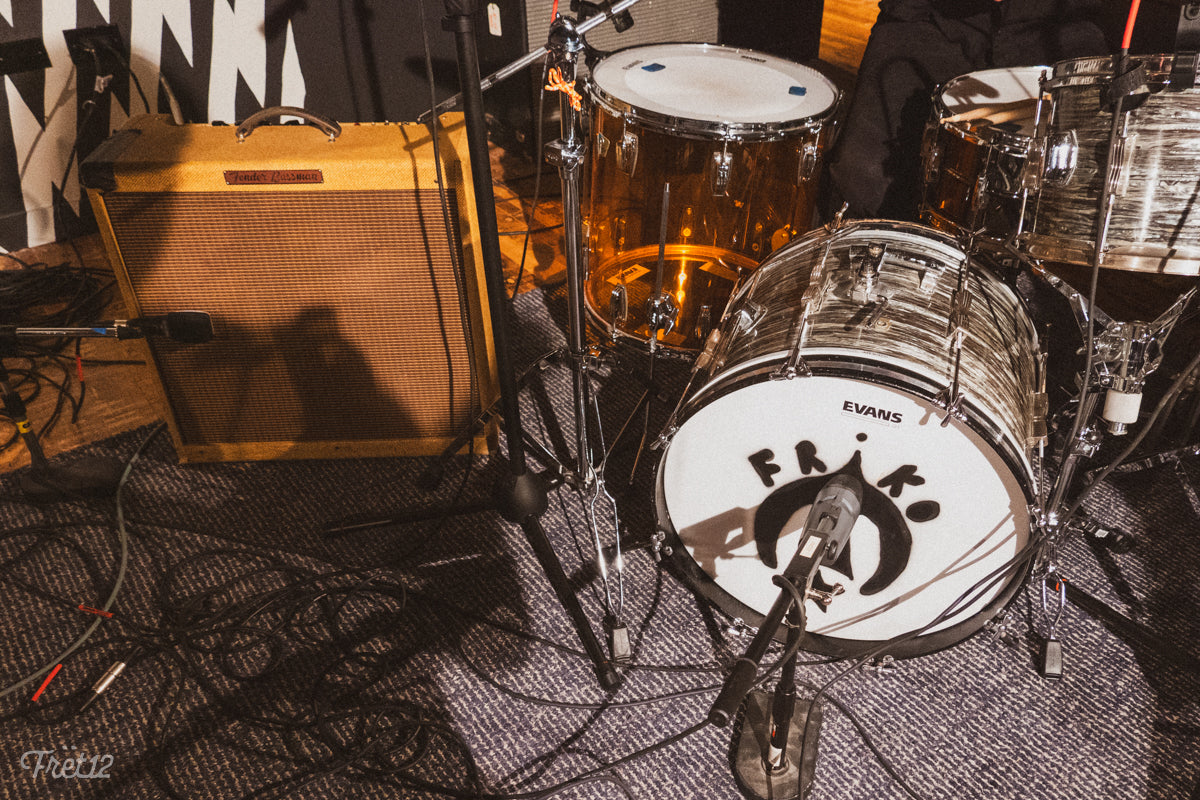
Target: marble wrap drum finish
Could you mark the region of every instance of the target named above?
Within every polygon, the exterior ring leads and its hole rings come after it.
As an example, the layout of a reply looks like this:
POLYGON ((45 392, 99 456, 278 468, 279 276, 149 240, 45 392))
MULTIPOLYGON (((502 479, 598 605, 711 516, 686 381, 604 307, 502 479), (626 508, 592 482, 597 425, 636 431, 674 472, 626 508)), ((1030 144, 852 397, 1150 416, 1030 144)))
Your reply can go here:
POLYGON ((663 288, 679 311, 674 328, 659 339, 668 350, 695 351, 721 316, 731 294, 770 252, 812 228, 820 166, 841 94, 832 82, 811 68, 752 51, 706 44, 641 45, 614 52, 595 65, 589 87, 592 127, 588 153, 590 184, 585 213, 588 271, 585 298, 590 318, 604 330, 645 341, 650 337, 646 304, 655 287, 660 238, 664 238, 663 288), (665 238, 661 221, 664 187, 670 185, 665 238), (612 306, 613 291, 624 293, 625 318, 612 306))
POLYGON ((1036 382, 1037 339, 1030 319, 1011 290, 968 258, 951 237, 916 224, 868 221, 810 234, 770 256, 731 302, 709 365, 702 369, 678 415, 658 472, 659 525, 678 536, 675 561, 684 577, 720 607, 755 624, 778 594, 770 579, 787 564, 798 544, 809 503, 834 473, 858 476, 865 488, 862 514, 838 563, 820 568, 817 583, 846 587, 825 612, 809 603, 809 649, 843 655, 906 633, 914 637, 890 650, 895 655, 916 655, 953 644, 981 627, 1015 593, 1021 570, 1006 568, 1031 540, 1029 504, 1034 487, 1027 446, 1036 382), (961 268, 970 297, 959 381, 967 418, 947 418, 937 396, 951 386, 955 362, 948 330, 961 268), (867 293, 854 273, 873 244, 885 247, 879 278, 867 293), (780 375, 797 354, 811 375, 780 375), (962 596, 971 597, 949 617, 938 618, 962 596), (882 296, 888 301, 873 320, 882 296))
MULTIPOLYGON (((1118 190, 1105 247, 1103 265, 1115 269, 1193 275, 1200 275, 1200 88, 1177 89, 1170 84, 1175 55, 1134 56, 1146 69, 1146 84, 1125 103, 1137 106, 1126 115, 1117 182, 1118 190)), ((1068 163, 1074 157, 1074 169, 1050 170, 1044 167, 1034 181, 1040 183, 1031 222, 1027 226, 1026 248, 1034 257, 1085 265, 1092 262, 1100 215, 1099 206, 1113 114, 1104 99, 1112 78, 1112 58, 1080 59, 1056 63, 1052 79, 1045 85, 1052 101, 1044 132, 1038 131, 1039 144, 1049 165, 1056 156, 1068 163)))
POLYGON ((1016 231, 1020 220, 1023 177, 1034 131, 1034 116, 1040 80, 1050 67, 1034 66, 984 70, 959 76, 938 87, 933 96, 933 118, 927 125, 922 146, 923 184, 920 211, 921 220, 933 227, 956 234, 978 231, 995 239, 1005 239, 1016 231), (968 119, 954 119, 963 114, 973 115, 968 119))

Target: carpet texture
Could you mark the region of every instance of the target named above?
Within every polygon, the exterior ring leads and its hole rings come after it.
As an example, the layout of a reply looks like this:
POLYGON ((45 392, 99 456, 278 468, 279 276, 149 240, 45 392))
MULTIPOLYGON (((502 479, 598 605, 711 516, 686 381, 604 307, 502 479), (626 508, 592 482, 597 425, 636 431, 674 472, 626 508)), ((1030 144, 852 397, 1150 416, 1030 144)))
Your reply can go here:
MULTIPOLYGON (((751 639, 641 546, 624 553, 623 608, 634 655, 617 692, 605 693, 521 528, 486 510, 421 520, 421 513, 485 502, 506 468, 497 457, 451 458, 436 489, 420 488, 428 458, 179 465, 167 435, 148 427, 69 454, 133 459, 117 510, 112 500, 27 503, 13 474, 0 481, 0 573, 5 601, 0 623, 0 798, 365 798, 504 797, 718 799, 746 797, 733 771, 733 730, 701 725, 729 666, 751 639), (352 519, 387 520, 379 525, 329 536, 325 525, 352 519), (92 686, 115 661, 127 667, 89 706, 92 686), (36 703, 30 700, 52 666, 62 667, 36 703), (111 619, 78 609, 103 606, 116 589, 111 619)), ((855 667, 828 687, 812 800, 922 797, 961 800, 1183 800, 1200 796, 1200 508, 1200 458, 1177 462, 1110 476, 1085 502, 1092 516, 1133 536, 1135 547, 1121 554, 1078 532, 1066 536, 1059 567, 1073 589, 1139 624, 1136 629, 1068 602, 1058 626, 1066 666, 1061 681, 1045 680, 1036 667, 1044 626, 1040 581, 1024 584, 1004 613, 976 635, 931 655, 855 667)), ((595 573, 586 506, 571 489, 558 488, 541 520, 597 636, 604 642, 604 586, 595 573)), ((646 542, 654 528, 654 451, 643 456, 630 483, 641 418, 622 437, 605 470, 630 546, 646 542)), ((553 357, 529 380, 521 399, 526 427, 566 459, 572 442, 570 373, 553 357)), ((563 344, 562 291, 521 295, 516 305, 515 362, 526 365, 563 344)), ((645 360, 631 350, 595 378, 607 444, 634 409, 645 360)), ((848 667, 802 651, 796 678, 807 697, 848 667)), ((664 364, 658 377, 678 384, 684 368, 664 364)), ((654 402, 651 439, 669 409, 654 402)))

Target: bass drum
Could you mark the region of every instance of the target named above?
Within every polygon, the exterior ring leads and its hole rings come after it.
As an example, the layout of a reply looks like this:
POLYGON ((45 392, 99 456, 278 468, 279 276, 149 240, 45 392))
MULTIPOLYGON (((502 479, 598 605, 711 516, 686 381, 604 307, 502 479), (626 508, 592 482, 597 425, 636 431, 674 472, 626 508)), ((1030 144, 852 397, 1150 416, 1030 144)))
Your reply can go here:
POLYGON ((870 221, 810 234, 772 255, 731 302, 729 312, 701 356, 695 386, 668 427, 669 442, 657 468, 657 512, 681 578, 726 612, 756 626, 779 594, 771 579, 792 560, 813 499, 834 474, 851 474, 864 484, 863 510, 837 563, 820 567, 813 587, 842 584, 845 589, 825 611, 809 601, 807 649, 834 655, 860 654, 900 635, 918 633, 887 651, 897 657, 917 655, 952 645, 978 630, 1012 598, 1023 579, 1032 537, 1030 506, 1034 491, 1029 444, 1035 421, 1038 346, 1034 326, 1016 295, 990 272, 972 263, 950 236, 914 224, 870 221), (968 331, 957 359, 947 330, 952 318, 961 320, 968 331), (938 617, 964 595, 974 598, 946 619, 938 617), (970 304, 953 300, 961 278, 970 304), (945 400, 959 398, 959 414, 947 414, 945 400))
POLYGON ((647 342, 651 334, 647 306, 657 282, 659 249, 663 244, 662 288, 677 312, 672 328, 658 339, 667 350, 694 354, 720 318, 730 297, 770 252, 812 228, 821 163, 840 95, 833 83, 813 69, 766 54, 709 44, 663 44, 632 47, 609 55, 594 66, 590 87, 592 106, 590 194, 586 217, 588 270, 584 299, 593 322, 612 334, 647 342), (662 219, 664 189, 669 185, 666 221, 662 219))

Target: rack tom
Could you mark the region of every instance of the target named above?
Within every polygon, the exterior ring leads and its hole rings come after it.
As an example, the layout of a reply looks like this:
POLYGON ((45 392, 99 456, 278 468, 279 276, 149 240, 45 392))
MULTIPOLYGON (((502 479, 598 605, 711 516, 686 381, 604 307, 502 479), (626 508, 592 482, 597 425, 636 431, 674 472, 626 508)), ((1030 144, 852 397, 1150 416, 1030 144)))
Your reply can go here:
POLYGON ((957 77, 940 86, 933 96, 934 118, 926 127, 922 155, 924 177, 920 212, 921 220, 938 229, 958 235, 974 232, 996 239, 1005 239, 1017 231, 1021 215, 1022 179, 1035 130, 1034 121, 1040 79, 1049 67, 1033 66, 982 70, 957 77))
POLYGON ((768 254, 812 227, 820 167, 840 93, 830 80, 811 68, 758 52, 706 44, 657 44, 627 48, 602 59, 593 69, 589 91, 593 105, 590 153, 590 194, 586 216, 588 272, 585 299, 591 319, 613 335, 648 341, 651 334, 647 304, 655 292, 661 243, 664 255, 661 284, 676 312, 670 329, 658 338, 667 349, 695 351, 721 316, 730 296, 768 254), (664 237, 661 216, 664 187, 670 185, 664 237))
MULTIPOLYGON (((1168 54, 1134 56, 1131 61, 1144 70, 1139 88, 1123 102, 1131 109, 1119 124, 1113 205, 1101 265, 1112 269, 1200 276, 1200 88, 1188 84, 1195 79, 1197 57, 1168 54)), ((1044 154, 1033 173, 1037 198, 1023 244, 1034 258, 1089 266, 1093 261, 1113 118, 1106 95, 1112 82, 1113 64, 1111 56, 1070 60, 1057 63, 1046 87, 1050 97, 1050 112, 1037 139, 1044 154)))

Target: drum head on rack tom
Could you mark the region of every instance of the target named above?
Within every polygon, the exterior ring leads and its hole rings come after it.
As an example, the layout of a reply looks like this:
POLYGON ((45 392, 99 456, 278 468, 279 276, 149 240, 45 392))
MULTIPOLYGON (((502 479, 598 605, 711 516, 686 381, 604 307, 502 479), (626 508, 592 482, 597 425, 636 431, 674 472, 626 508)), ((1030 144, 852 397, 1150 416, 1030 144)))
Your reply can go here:
POLYGON ((657 122, 681 132, 690 127, 698 134, 715 133, 728 127, 731 133, 748 134, 758 126, 763 134, 791 129, 832 110, 839 92, 830 80, 811 68, 762 53, 710 44, 657 44, 627 48, 602 59, 592 70, 592 85, 597 98, 619 114, 631 110, 641 121, 657 122))
POLYGON ((1034 136, 1034 107, 1039 94, 1039 83, 1042 73, 1050 71, 1048 67, 1034 66, 989 69, 970 73, 952 79, 943 86, 939 96, 941 117, 948 117, 987 107, 1002 106, 1029 101, 1028 115, 1023 115, 1004 123, 1003 129, 1026 138, 1034 136))

